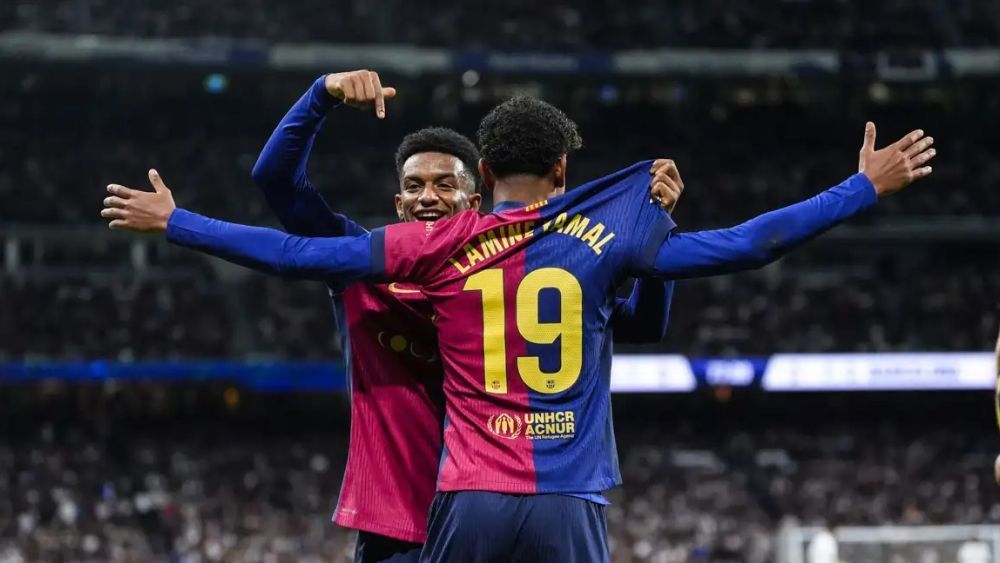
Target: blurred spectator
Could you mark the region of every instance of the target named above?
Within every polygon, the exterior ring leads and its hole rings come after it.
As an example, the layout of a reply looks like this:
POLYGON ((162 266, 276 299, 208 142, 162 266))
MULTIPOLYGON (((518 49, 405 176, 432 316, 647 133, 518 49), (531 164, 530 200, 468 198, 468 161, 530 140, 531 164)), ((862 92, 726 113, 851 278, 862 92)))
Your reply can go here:
MULTIPOLYGON (((349 552, 354 538, 330 523, 346 453, 346 406, 333 398, 246 396, 241 404, 221 407, 210 390, 190 386, 96 393, 86 390, 43 391, 36 407, 33 387, 17 391, 17 403, 0 420, 12 438, 0 445, 0 555, 6 561, 106 561, 163 560, 192 562, 339 561, 349 552)), ((816 398, 762 398, 752 412, 704 404, 696 398, 615 398, 624 487, 611 491, 608 513, 614 562, 680 563, 703 560, 760 563, 774 560, 776 526, 789 515, 808 526, 834 519, 846 525, 1000 523, 1000 498, 990 477, 993 441, 975 428, 993 416, 949 417, 949 412, 979 404, 972 396, 959 406, 928 395, 904 394, 888 399, 852 397, 850 410, 816 398), (895 409, 917 409, 928 416, 902 423, 895 409), (820 419, 803 417, 802 402, 825 413, 820 419)))
POLYGON ((0 359, 77 359, 106 358, 126 361, 148 358, 225 357, 233 352, 232 320, 218 294, 219 289, 210 287, 199 279, 137 279, 127 276, 116 279, 93 280, 78 275, 49 281, 0 277, 0 297, 3 311, 0 315, 0 359))
POLYGON ((315 0, 282 4, 259 0, 238 2, 229 0, 207 4, 195 1, 142 0, 125 4, 98 0, 16 0, 0 6, 0 25, 20 30, 157 37, 228 37, 274 41, 322 41, 332 43, 395 43, 464 48, 546 49, 593 50, 668 46, 744 48, 869 48, 873 45, 909 47, 996 46, 1000 41, 1000 13, 992 0, 906 2, 897 0, 866 2, 859 0, 765 0, 750 2, 731 0, 692 0, 647 2, 624 5, 604 0, 582 2, 483 1, 458 3, 436 0, 414 3, 394 0, 338 2, 336 9, 315 0))

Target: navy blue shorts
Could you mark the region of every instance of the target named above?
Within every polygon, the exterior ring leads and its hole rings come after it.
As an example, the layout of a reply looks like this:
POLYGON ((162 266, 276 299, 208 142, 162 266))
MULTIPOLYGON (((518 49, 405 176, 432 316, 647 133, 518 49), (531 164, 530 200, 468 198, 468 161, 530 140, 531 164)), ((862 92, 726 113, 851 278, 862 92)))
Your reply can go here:
POLYGON ((359 531, 355 551, 355 563, 418 563, 423 544, 404 541, 369 532, 359 531))
POLYGON ((513 561, 540 563, 601 563, 610 561, 605 511, 602 505, 575 497, 553 494, 531 495, 514 495, 480 491, 437 492, 429 514, 428 539, 420 558, 421 563, 509 563, 513 561))

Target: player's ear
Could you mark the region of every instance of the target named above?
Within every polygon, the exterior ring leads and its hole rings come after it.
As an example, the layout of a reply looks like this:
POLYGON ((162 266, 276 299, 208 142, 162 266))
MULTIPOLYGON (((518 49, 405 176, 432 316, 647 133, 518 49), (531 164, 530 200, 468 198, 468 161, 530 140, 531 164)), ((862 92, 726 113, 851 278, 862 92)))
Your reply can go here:
POLYGON ((496 183, 496 178, 487 164, 484 159, 480 159, 478 165, 479 171, 484 185, 491 193, 496 183))
POLYGON ((395 196, 395 205, 398 217, 400 221, 404 221, 404 215, 401 196, 398 192, 395 196))
POLYGON ((477 211, 480 209, 482 202, 482 195, 478 193, 471 193, 468 198, 469 205, 471 209, 477 211))
POLYGON ((553 176, 553 185, 557 191, 564 191, 566 186, 567 155, 562 155, 553 168, 552 174, 553 176))

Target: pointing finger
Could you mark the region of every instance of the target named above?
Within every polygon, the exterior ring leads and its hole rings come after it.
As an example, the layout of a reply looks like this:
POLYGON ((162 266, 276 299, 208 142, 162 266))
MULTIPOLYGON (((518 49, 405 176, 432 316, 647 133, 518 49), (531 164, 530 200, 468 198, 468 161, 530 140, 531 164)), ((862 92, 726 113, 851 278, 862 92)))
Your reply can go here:
POLYGON ((379 76, 377 72, 371 71, 369 75, 371 83, 372 83, 376 114, 379 119, 383 119, 385 116, 385 98, 384 91, 381 84, 379 76))

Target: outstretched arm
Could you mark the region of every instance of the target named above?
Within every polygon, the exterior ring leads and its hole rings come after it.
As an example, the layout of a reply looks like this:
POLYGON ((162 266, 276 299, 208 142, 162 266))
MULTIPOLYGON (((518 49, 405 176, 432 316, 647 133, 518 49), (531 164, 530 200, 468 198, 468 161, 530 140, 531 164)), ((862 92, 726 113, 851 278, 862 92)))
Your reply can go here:
POLYGON ((807 200, 760 216, 732 228, 696 232, 671 234, 660 247, 654 264, 655 274, 672 279, 710 276, 761 267, 776 260, 796 247, 871 206, 877 201, 877 195, 870 181, 862 174, 856 174, 842 183, 807 200))
POLYGON ((333 280, 344 284, 373 277, 371 234, 328 238, 313 238, 290 235, 279 230, 235 224, 210 218, 177 208, 171 215, 167 224, 166 235, 169 242, 205 253, 266 273, 294 279, 333 280))
POLYGON ((659 248, 653 267, 653 274, 672 279, 707 276, 757 268, 774 261, 798 246, 875 204, 878 198, 898 191, 915 180, 931 174, 931 167, 923 165, 935 155, 935 150, 930 147, 934 140, 917 130, 884 149, 874 151, 875 131, 874 124, 868 122, 859 165, 859 172, 838 185, 802 202, 765 214, 735 227, 719 230, 671 234, 659 248))
POLYGON ((255 269, 272 274, 301 279, 311 279, 344 284, 373 277, 371 236, 368 232, 357 236, 326 238, 308 238, 291 235, 278 230, 240 225, 208 218, 176 207, 170 190, 155 170, 149 170, 149 176, 154 192, 137 190, 114 184, 108 186, 109 195, 104 202, 106 206, 101 215, 110 220, 109 228, 151 233, 165 233, 170 242, 222 258, 255 269))
POLYGON ((343 215, 332 211, 323 197, 308 179, 306 169, 314 141, 329 111, 341 102, 351 105, 363 105, 374 102, 380 118, 384 116, 384 99, 395 96, 395 89, 381 87, 377 73, 366 71, 353 71, 344 73, 326 75, 316 80, 311 87, 293 106, 279 124, 264 147, 252 172, 252 178, 263 193, 269 205, 289 232, 305 236, 336 236, 362 234, 364 229, 343 215))

